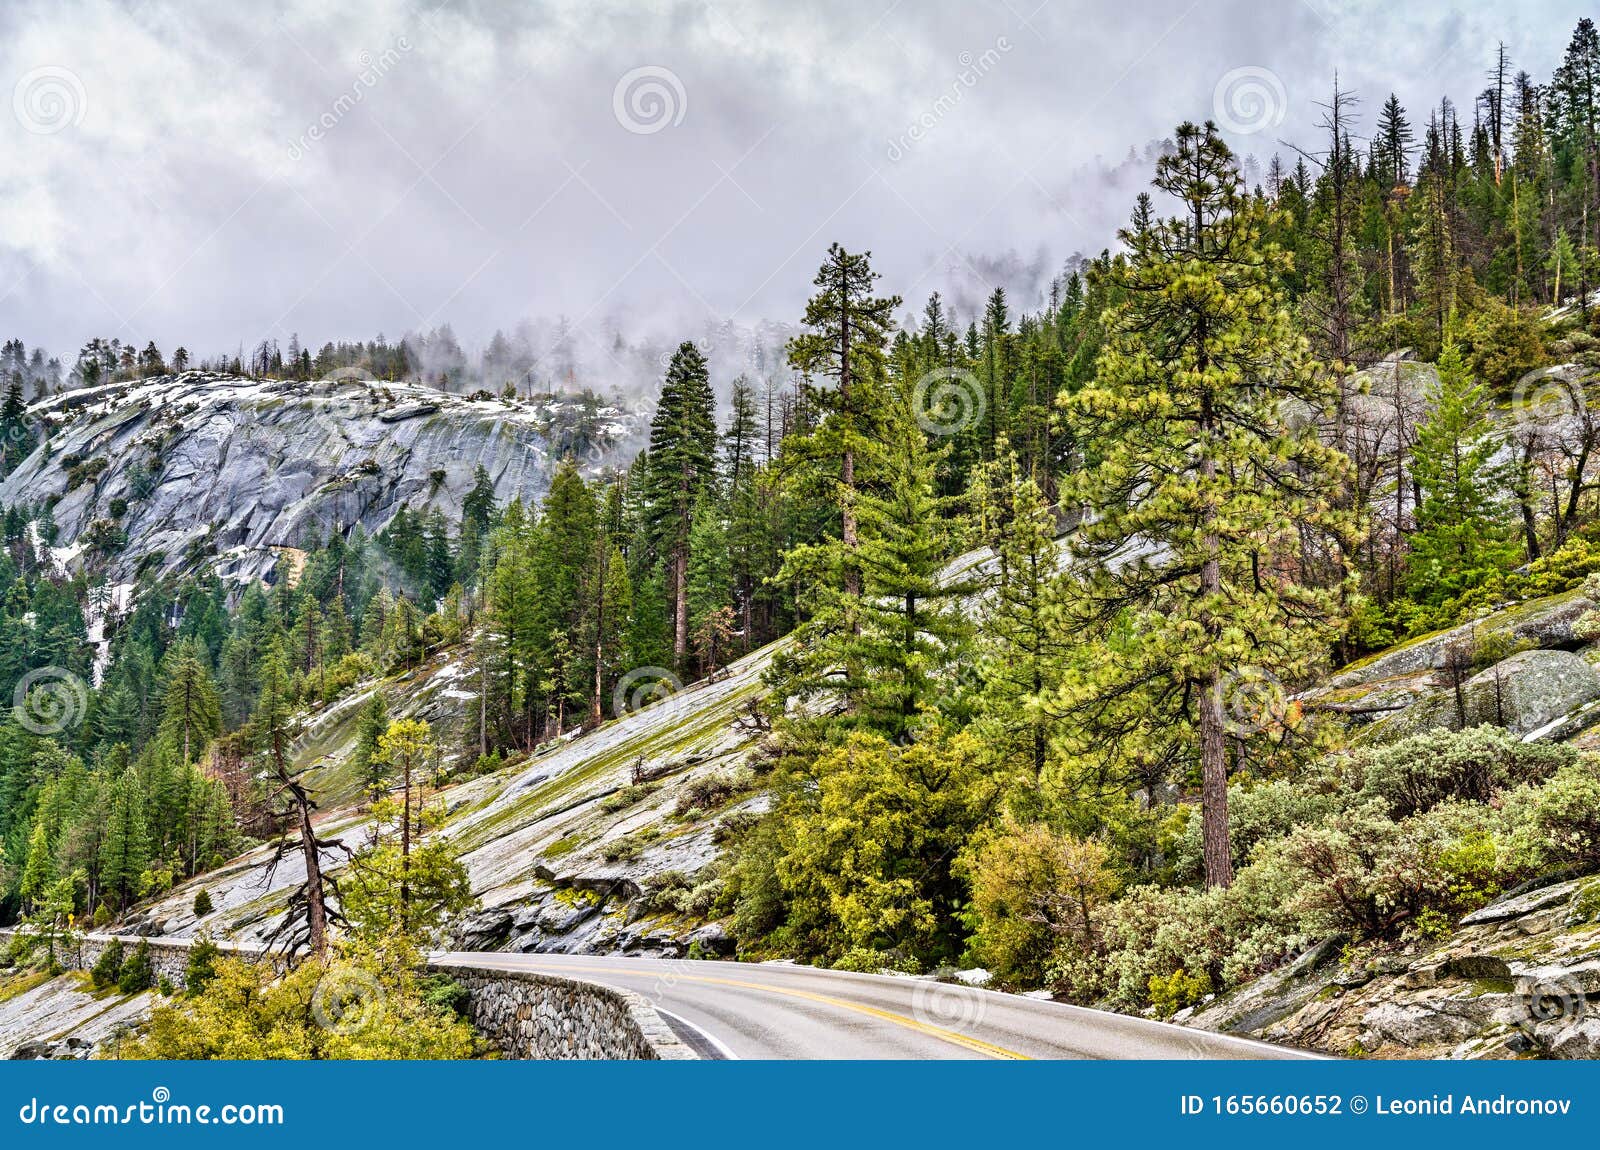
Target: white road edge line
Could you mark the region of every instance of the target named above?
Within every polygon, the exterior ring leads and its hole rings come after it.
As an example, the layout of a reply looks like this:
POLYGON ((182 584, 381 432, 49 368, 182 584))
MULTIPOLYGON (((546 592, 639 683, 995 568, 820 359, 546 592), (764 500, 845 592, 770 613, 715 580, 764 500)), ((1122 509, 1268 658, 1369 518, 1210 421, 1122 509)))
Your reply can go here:
POLYGON ((719 1052, 725 1060, 741 1060, 739 1056, 724 1042, 708 1031, 703 1027, 696 1024, 676 1013, 665 1009, 659 1006, 653 1006, 657 1013, 675 1021, 697 1034, 719 1052))

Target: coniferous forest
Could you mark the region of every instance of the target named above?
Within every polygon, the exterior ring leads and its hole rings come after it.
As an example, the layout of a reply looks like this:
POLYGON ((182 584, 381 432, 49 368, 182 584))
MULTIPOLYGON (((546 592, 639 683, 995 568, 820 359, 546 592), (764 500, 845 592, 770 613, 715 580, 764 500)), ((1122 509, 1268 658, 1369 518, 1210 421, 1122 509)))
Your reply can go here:
MULTIPOLYGON (((502 500, 481 466, 455 517, 422 499, 381 526, 280 541, 296 558, 241 587, 206 565, 142 568, 123 602, 110 601, 104 565, 137 546, 114 499, 95 540, 61 541, 47 497, 5 506, 0 564, 0 695, 18 703, 0 722, 0 918, 48 941, 125 922, 144 903, 261 845, 312 862, 288 904, 282 942, 387 973, 407 966, 473 907, 475 893, 445 834, 441 789, 513 767, 772 649, 745 723, 761 736, 734 788, 768 801, 725 822, 717 859, 684 885, 694 917, 724 923, 737 955, 865 971, 985 968, 998 986, 1165 1017, 1248 983, 1330 937, 1382 953, 1447 937, 1460 917, 1531 881, 1600 868, 1600 767, 1580 737, 1529 738, 1472 684, 1543 640, 1484 621, 1547 596, 1600 601, 1600 121, 1600 30, 1582 19, 1553 75, 1533 76, 1491 51, 1488 86, 1470 102, 1406 108, 1390 93, 1328 87, 1319 135, 1247 164, 1211 122, 1177 124, 1105 250, 1065 264, 1040 304, 993 291, 977 314, 959 314, 938 294, 902 300, 865 250, 827 247, 779 362, 722 378, 692 338, 672 350, 651 401, 647 442, 626 465, 592 466, 585 422, 551 432, 565 450, 540 500, 502 500), (317 867, 319 801, 335 798, 296 758, 307 717, 361 696, 358 742, 334 768, 374 830, 361 848, 317 867), (1391 703, 1351 669, 1441 632, 1434 719, 1373 736, 1391 703), (446 659, 461 666, 462 699, 440 722, 393 717, 376 684, 446 659)), ((313 381, 345 369, 513 399, 534 389, 505 336, 471 369, 447 327, 419 340, 260 348, 203 360, 96 338, 68 366, 13 339, 1 357, 0 473, 52 445, 38 406, 73 393, 200 369, 255 380, 313 381)), ((224 1036, 266 976, 207 954, 189 992, 134 1041, 143 1054, 225 1056, 271 1050, 224 1036)), ((306 1030, 282 1041, 296 1053, 459 1056, 475 1049, 439 980, 384 973, 414 1023, 364 1047, 306 1030)), ((1600 606, 1565 623, 1569 651, 1600 636, 1600 606)), ((94 484, 104 461, 72 459, 69 484, 94 484)))

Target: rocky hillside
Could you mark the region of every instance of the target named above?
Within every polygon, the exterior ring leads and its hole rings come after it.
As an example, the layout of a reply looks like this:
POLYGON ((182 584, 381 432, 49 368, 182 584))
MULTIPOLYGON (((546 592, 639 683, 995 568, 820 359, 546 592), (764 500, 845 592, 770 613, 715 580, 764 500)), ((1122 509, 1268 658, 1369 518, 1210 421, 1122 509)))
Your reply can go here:
POLYGON ((1533 1056, 1592 1059, 1600 1054, 1600 881, 1591 876, 1517 892, 1464 917, 1450 937, 1433 946, 1348 949, 1345 939, 1328 939, 1288 966, 1224 999, 1178 1015, 1177 1021, 1343 1055, 1386 1058, 1512 1058, 1533 1056))
POLYGON ((259 577, 276 565, 280 549, 357 524, 375 533, 402 507, 437 507, 455 524, 478 465, 486 468, 500 502, 539 497, 563 454, 574 454, 590 472, 631 459, 645 427, 644 415, 564 396, 542 402, 463 397, 416 384, 348 378, 308 383, 250 379, 195 371, 72 391, 35 404, 28 415, 48 428, 49 438, 0 484, 0 504, 53 502, 58 555, 68 566, 97 565, 117 580, 146 565, 169 572, 215 556, 222 574, 242 580, 259 577))
MULTIPOLYGON (((726 935, 697 908, 694 888, 708 878, 729 828, 762 808, 765 799, 744 761, 762 733, 747 714, 776 645, 733 664, 721 677, 700 682, 586 734, 574 733, 501 770, 446 787, 433 798, 448 812, 442 832, 456 841, 483 909, 458 927, 456 942, 473 949, 686 952, 693 944, 711 952, 728 949, 726 935)), ((352 847, 361 844, 369 826, 355 799, 360 787, 338 769, 355 737, 356 718, 369 690, 384 691, 394 717, 421 717, 437 723, 460 709, 461 665, 443 656, 413 673, 370 685, 308 719, 296 755, 303 766, 321 766, 307 776, 322 800, 321 832, 352 847)), ((286 892, 304 879, 303 867, 290 858, 269 873, 265 849, 250 852, 144 906, 124 927, 129 933, 189 937, 201 930, 241 942, 260 942, 279 918, 286 892), (204 886, 215 908, 203 921, 193 915, 194 895, 204 886)), ((335 869, 344 859, 331 848, 325 861, 335 869)))

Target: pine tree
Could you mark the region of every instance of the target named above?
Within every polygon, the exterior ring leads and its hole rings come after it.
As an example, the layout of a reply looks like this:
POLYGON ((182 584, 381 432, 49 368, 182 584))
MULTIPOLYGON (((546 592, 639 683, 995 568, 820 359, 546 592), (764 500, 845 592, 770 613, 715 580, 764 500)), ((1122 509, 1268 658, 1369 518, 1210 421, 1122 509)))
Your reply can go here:
POLYGON ((1155 186, 1184 205, 1184 215, 1159 223, 1145 238, 1124 233, 1131 257, 1112 271, 1127 299, 1112 313, 1096 379, 1065 401, 1066 419, 1087 444, 1093 464, 1067 481, 1070 495, 1090 511, 1073 547, 1082 564, 1075 610, 1085 634, 1132 626, 1139 639, 1117 658, 1093 660, 1070 680, 1063 696, 1081 718, 1164 679, 1174 689, 1148 693, 1147 722, 1172 721, 1152 708, 1176 709, 1176 722, 1198 721, 1206 881, 1225 886, 1233 876, 1228 838, 1224 684, 1248 665, 1285 677, 1301 672, 1326 635, 1336 607, 1335 595, 1276 575, 1274 566, 1297 549, 1296 531, 1348 531, 1328 506, 1345 473, 1345 459, 1321 443, 1314 428, 1287 422, 1291 401, 1326 410, 1335 396, 1309 360, 1274 281, 1284 266, 1282 254, 1261 242, 1266 210, 1245 195, 1235 159, 1212 125, 1184 124, 1177 131, 1175 152, 1158 160, 1155 186))
POLYGON ((1047 762, 1050 720, 1039 705, 1044 696, 1059 687, 1062 640, 1054 612, 1062 564, 1055 517, 1037 482, 1017 474, 1014 458, 1004 488, 1009 501, 995 544, 999 573, 980 628, 989 657, 984 663, 987 708, 1002 723, 1005 753, 1022 756, 1035 779, 1041 777, 1047 762))
POLYGON ((1562 295, 1563 277, 1567 278, 1569 288, 1577 270, 1578 256, 1573 244, 1565 228, 1560 228, 1548 254, 1546 266, 1552 281, 1551 302, 1552 306, 1559 307, 1563 299, 1562 295))
MULTIPOLYGON (((811 580, 810 616, 797 630, 795 649, 775 660, 772 674, 780 697, 838 693, 846 704, 849 723, 897 741, 907 741, 923 728, 940 720, 939 700, 950 693, 952 667, 970 642, 970 629, 959 604, 972 589, 965 581, 943 579, 943 568, 949 557, 956 500, 935 494, 935 457, 913 417, 908 396, 900 402, 882 450, 883 491, 860 494, 861 532, 856 558, 863 580, 859 598, 834 577, 811 580)), ((828 563, 829 546, 806 545, 789 552, 784 571, 802 576, 813 562, 828 563)))
POLYGON ((166 688, 160 730, 184 765, 194 762, 210 740, 222 732, 219 695, 206 666, 191 645, 175 648, 166 688))
POLYGON ((828 416, 804 445, 809 459, 835 461, 838 478, 834 501, 839 505, 841 554, 836 568, 846 594, 859 597, 863 586, 858 555, 857 464, 873 455, 881 424, 884 351, 901 298, 872 296, 877 276, 870 268, 870 252, 851 254, 833 243, 813 283, 820 290, 808 300, 802 324, 810 330, 790 341, 788 361, 810 381, 820 377, 834 382, 832 390, 808 389, 808 398, 828 416))
POLYGON ((386 700, 382 690, 374 689, 362 707, 357 721, 355 745, 351 757, 351 768, 362 781, 369 794, 377 794, 383 789, 385 778, 384 766, 374 760, 378 742, 390 724, 386 700))
POLYGON ((721 510, 714 499, 702 495, 695 508, 690 537, 690 558, 686 592, 691 632, 700 658, 702 674, 718 670, 718 658, 724 649, 731 630, 731 609, 732 577, 726 529, 721 510))
POLYGON ((130 765, 113 783, 110 795, 108 824, 101 854, 101 883, 103 891, 116 899, 119 909, 125 909, 140 892, 140 880, 149 860, 149 836, 146 820, 144 791, 138 775, 130 765))
POLYGON ((693 343, 685 342, 674 353, 666 374, 650 433, 645 515, 653 546, 664 563, 670 602, 673 662, 680 670, 686 663, 689 639, 687 584, 691 528, 695 506, 704 492, 714 484, 716 464, 715 402, 704 357, 693 343))
POLYGON ((601 544, 607 546, 607 557, 593 621, 593 633, 595 637, 594 664, 594 681, 591 699, 590 719, 594 724, 602 720, 607 687, 624 668, 628 627, 634 611, 632 587, 625 560, 620 548, 613 544, 607 545, 603 539, 601 544))
POLYGON ((54 846, 45 819, 37 818, 28 837, 26 861, 22 869, 18 890, 24 909, 29 910, 44 897, 56 877, 54 857, 54 846))
POLYGON ((1508 519, 1506 469, 1496 461, 1502 442, 1494 430, 1491 402, 1484 388, 1473 380, 1458 346, 1447 343, 1437 362, 1438 379, 1425 396, 1429 415, 1419 427, 1412 455, 1412 476, 1423 492, 1407 565, 1407 584, 1415 601, 1436 605, 1457 596, 1515 563, 1516 551, 1508 519))

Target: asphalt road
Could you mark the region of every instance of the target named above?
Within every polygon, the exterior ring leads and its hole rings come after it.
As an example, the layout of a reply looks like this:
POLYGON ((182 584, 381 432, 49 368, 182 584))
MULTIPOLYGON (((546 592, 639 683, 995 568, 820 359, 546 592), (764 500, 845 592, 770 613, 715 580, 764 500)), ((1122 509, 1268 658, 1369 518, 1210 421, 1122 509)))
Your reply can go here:
POLYGON ((929 980, 840 972, 788 965, 574 955, 456 952, 436 957, 435 962, 499 969, 530 970, 598 983, 635 992, 650 1001, 686 1042, 708 1057, 755 1059, 1274 1059, 1315 1057, 1305 1052, 1117 1014, 929 980))

